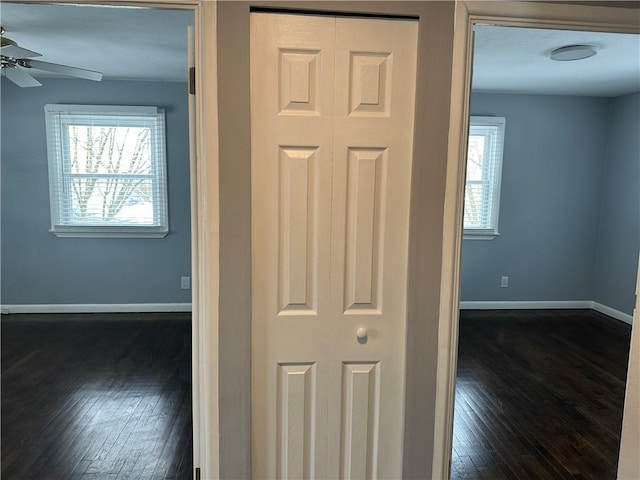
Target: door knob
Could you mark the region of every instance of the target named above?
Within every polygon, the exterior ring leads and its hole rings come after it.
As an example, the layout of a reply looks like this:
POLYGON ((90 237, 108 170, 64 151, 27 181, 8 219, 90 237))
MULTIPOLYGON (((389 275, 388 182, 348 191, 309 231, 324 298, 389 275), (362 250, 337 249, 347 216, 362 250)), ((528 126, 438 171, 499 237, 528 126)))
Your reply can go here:
POLYGON ((358 329, 356 333, 358 342, 362 344, 366 343, 368 339, 368 330, 363 327, 358 328, 358 329))

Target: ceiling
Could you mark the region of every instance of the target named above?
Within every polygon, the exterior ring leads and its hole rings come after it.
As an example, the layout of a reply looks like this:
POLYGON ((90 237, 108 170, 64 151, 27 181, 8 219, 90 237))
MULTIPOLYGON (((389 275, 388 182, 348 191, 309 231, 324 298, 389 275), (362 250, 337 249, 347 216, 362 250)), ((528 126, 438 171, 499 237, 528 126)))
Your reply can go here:
POLYGON ((609 97, 640 91, 640 35, 556 30, 479 25, 474 28, 475 36, 473 75, 472 87, 474 91, 487 92, 598 96, 609 97), (588 44, 596 47, 597 55, 583 60, 563 62, 550 60, 548 55, 551 50, 564 45, 588 44))
MULTIPOLYGON (((193 13, 189 11, 159 9, 50 4, 16 4, 3 1, 0 7, 1 24, 6 28, 6 36, 25 48, 41 53, 40 60, 103 72, 105 79, 120 79, 160 81, 185 81, 187 65, 187 25, 193 23, 193 13)), ((474 91, 493 92, 604 96, 615 96, 640 91, 640 41, 638 35, 582 32, 491 26, 476 26, 473 84, 474 91), (572 62, 555 62, 548 59, 548 52, 560 46, 585 43, 595 45, 599 52, 589 59, 572 62)), ((32 75, 41 78, 52 74, 32 70, 32 75)))
MULTIPOLYGON (((178 10, 50 4, 19 4, 2 1, 0 8, 1 22, 6 31, 4 36, 17 42, 19 46, 42 54, 39 60, 67 65, 102 72, 104 79, 115 79, 169 81, 187 81, 187 24, 193 24, 193 12, 185 10, 178 10)), ((29 71, 35 77, 41 78, 52 75, 34 70, 29 71)))

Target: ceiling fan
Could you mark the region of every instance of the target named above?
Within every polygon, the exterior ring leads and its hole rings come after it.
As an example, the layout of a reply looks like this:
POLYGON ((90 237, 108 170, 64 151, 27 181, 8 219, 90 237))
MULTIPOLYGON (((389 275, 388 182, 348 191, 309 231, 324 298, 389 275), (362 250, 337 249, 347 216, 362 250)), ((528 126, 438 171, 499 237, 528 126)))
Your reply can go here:
POLYGON ((32 87, 41 86, 41 83, 30 74, 28 70, 33 69, 45 71, 62 75, 91 80, 98 81, 102 80, 102 73, 84 69, 53 63, 46 62, 32 59, 35 57, 40 57, 41 54, 18 46, 16 42, 8 38, 4 37, 4 28, 0 26, 0 64, 1 70, 7 78, 20 87, 32 87))

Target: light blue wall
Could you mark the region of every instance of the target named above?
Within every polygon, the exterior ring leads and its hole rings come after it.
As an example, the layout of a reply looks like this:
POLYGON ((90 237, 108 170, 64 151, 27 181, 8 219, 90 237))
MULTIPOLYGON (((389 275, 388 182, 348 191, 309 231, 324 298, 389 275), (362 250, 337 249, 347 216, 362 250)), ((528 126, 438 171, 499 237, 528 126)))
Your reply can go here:
POLYGON ((2 77, 1 92, 1 298, 1 304, 46 304, 177 303, 190 302, 190 290, 180 290, 180 276, 190 276, 190 209, 189 186, 188 113, 187 84, 177 83, 115 81, 94 82, 79 80, 44 79, 42 88, 19 88, 2 77), (44 111, 43 106, 48 103, 135 105, 150 105, 164 108, 166 115, 170 234, 165 239, 111 239, 59 238, 49 233, 50 219, 44 111))
POLYGON ((609 133, 606 150, 600 216, 600 228, 595 270, 595 301, 628 314, 632 313, 638 261, 638 251, 640 244, 640 93, 615 98, 611 100, 609 133))
POLYGON ((506 118, 505 139, 499 225, 500 236, 490 241, 468 240, 463 241, 461 301, 538 301, 593 300, 593 275, 597 244, 603 164, 606 147, 609 99, 561 96, 473 94, 471 107, 472 115, 502 116, 506 118), (509 288, 500 288, 500 278, 509 275, 509 288))

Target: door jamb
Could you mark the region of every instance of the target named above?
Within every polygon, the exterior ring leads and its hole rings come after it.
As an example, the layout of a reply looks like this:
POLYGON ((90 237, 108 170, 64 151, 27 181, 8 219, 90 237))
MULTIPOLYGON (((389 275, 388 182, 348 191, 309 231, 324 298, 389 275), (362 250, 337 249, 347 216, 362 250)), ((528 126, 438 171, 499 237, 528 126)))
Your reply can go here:
POLYGON ((432 478, 450 478, 450 468, 453 428, 454 399, 457 362, 461 251, 462 242, 464 190, 466 171, 466 147, 468 139, 468 123, 470 106, 472 57, 473 51, 472 39, 473 25, 480 24, 573 30, 583 30, 626 33, 640 33, 640 28, 635 10, 611 7, 522 2, 461 1, 456 3, 456 16, 454 36, 452 83, 444 213, 440 308, 440 319, 438 333, 438 355, 432 478))
POLYGON ((219 199, 218 178, 219 166, 218 143, 217 56, 217 0, 9 0, 15 3, 30 4, 56 3, 81 5, 137 7, 190 10, 194 12, 195 34, 195 120, 192 133, 195 139, 195 154, 191 153, 190 172, 191 189, 192 285, 192 397, 193 415, 193 479, 199 467, 199 478, 219 479, 219 414, 218 359, 219 249, 219 199))
POLYGON ((631 335, 627 380, 625 391, 624 408, 625 408, 622 423, 621 440, 617 474, 619 479, 632 478, 640 478, 640 460, 636 454, 640 445, 640 413, 637 407, 640 404, 640 350, 640 296, 640 253, 639 255, 636 287, 635 292, 636 297, 631 335), (637 409, 633 412, 628 411, 633 405, 637 409))

